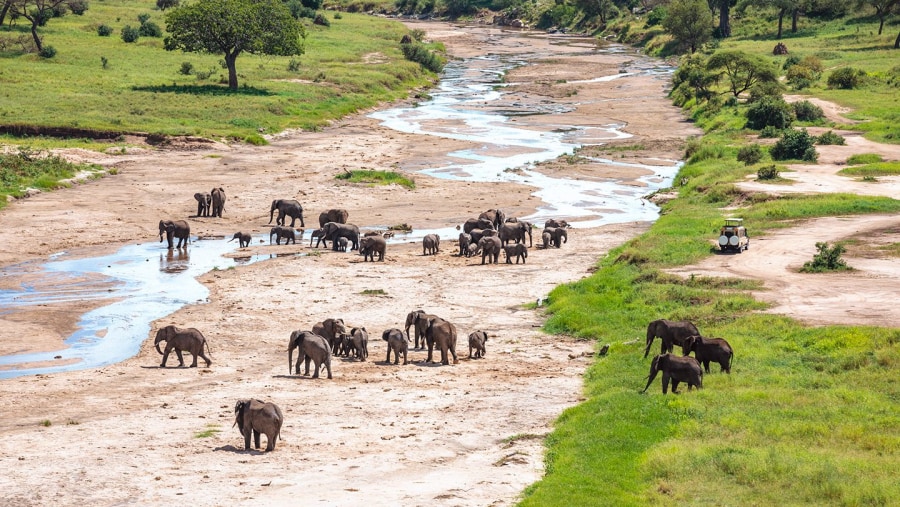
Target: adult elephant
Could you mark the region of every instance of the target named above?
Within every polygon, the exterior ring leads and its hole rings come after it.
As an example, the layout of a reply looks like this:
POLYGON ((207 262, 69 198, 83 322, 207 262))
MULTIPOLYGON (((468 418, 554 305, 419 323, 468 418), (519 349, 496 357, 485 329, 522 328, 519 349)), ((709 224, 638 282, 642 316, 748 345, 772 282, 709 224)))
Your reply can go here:
POLYGON ((275 404, 254 399, 236 401, 235 410, 235 424, 244 438, 245 450, 250 450, 251 434, 254 438, 255 449, 260 449, 260 434, 265 434, 267 438, 266 452, 274 450, 284 419, 280 408, 275 404))
POLYGON ((173 237, 178 238, 177 248, 182 248, 182 242, 186 246, 188 245, 190 233, 190 226, 186 221, 182 220, 170 221, 172 220, 160 220, 159 225, 159 232, 160 242, 163 242, 163 234, 166 234, 168 249, 173 249, 173 237))
POLYGON ((526 234, 529 238, 529 243, 531 243, 531 227, 529 223, 522 221, 521 222, 507 223, 503 224, 498 230, 498 236, 504 246, 511 241, 524 244, 526 234))
POLYGON ((489 209, 479 215, 478 219, 487 219, 493 224, 495 229, 499 229, 506 221, 506 217, 505 213, 501 210, 497 209, 489 209))
POLYGON ((567 231, 564 227, 553 228, 552 233, 553 239, 552 243, 556 248, 560 248, 562 243, 567 243, 567 231))
POLYGON ((219 187, 217 188, 213 188, 211 192, 211 208, 210 210, 211 216, 221 218, 225 203, 226 199, 225 193, 223 188, 219 187))
POLYGON ((320 228, 325 226, 326 223, 331 222, 346 224, 349 216, 348 210, 343 209, 330 209, 319 214, 319 220, 320 228))
POLYGON ((197 358, 200 357, 204 359, 208 368, 211 364, 211 360, 208 356, 204 354, 204 346, 208 353, 209 349, 206 339, 200 331, 194 328, 188 328, 182 329, 170 324, 158 330, 154 343, 155 348, 163 357, 160 367, 165 367, 169 355, 172 350, 175 350, 179 362, 179 366, 184 367, 182 351, 190 352, 194 358, 190 367, 197 367, 197 358), (165 351, 161 350, 159 344, 162 342, 166 342, 165 351))
POLYGON ((485 218, 479 219, 473 218, 469 218, 463 225, 463 232, 467 233, 471 233, 472 230, 477 229, 483 230, 486 229, 496 229, 493 222, 490 220, 485 218))
POLYGON ((646 359, 653 341, 656 337, 660 337, 662 341, 661 349, 661 353, 672 352, 675 345, 683 345, 685 340, 690 336, 701 335, 695 325, 689 321, 671 321, 664 319, 659 319, 649 323, 646 336, 646 346, 644 356, 646 359))
POLYGON ((393 328, 384 331, 382 335, 382 339, 387 342, 387 350, 386 363, 390 363, 391 352, 394 351, 395 360, 393 364, 398 364, 400 355, 402 352, 404 358, 403 365, 408 364, 408 344, 409 340, 408 335, 399 329, 393 328))
POLYGON ((324 240, 332 241, 332 249, 336 251, 337 247, 336 242, 337 238, 344 237, 348 239, 352 244, 351 251, 360 249, 360 234, 359 229, 356 225, 350 224, 343 224, 335 222, 328 222, 323 227, 324 232, 322 238, 324 240))
POLYGON ((449 361, 448 352, 453 356, 453 364, 458 364, 458 358, 455 350, 457 341, 457 331, 455 325, 441 318, 431 320, 425 334, 428 350, 426 362, 430 363, 433 362, 433 348, 436 347, 441 351, 441 364, 446 365, 450 365, 449 361))
POLYGON ((423 255, 436 255, 439 251, 440 237, 436 234, 428 234, 423 237, 423 255))
POLYGON ((292 360, 293 358, 293 350, 298 348, 298 356, 295 368, 295 373, 299 375, 301 362, 305 363, 305 369, 304 376, 309 375, 310 367, 310 361, 314 362, 314 372, 311 378, 318 378, 320 369, 323 364, 327 370, 327 378, 332 379, 331 365, 332 353, 326 338, 310 331, 298 331, 291 332, 289 343, 289 373, 294 365, 292 360))
POLYGON ((710 362, 716 362, 720 364, 721 372, 730 373, 734 353, 732 348, 726 340, 719 338, 707 338, 697 335, 687 337, 682 344, 683 355, 686 356, 693 352, 696 358, 704 367, 706 374, 710 372, 709 366, 710 362))
POLYGON ((425 332, 431 320, 439 318, 435 315, 427 314, 424 310, 416 310, 407 315, 405 323, 405 331, 408 338, 409 334, 409 327, 413 327, 415 341, 414 345, 414 349, 425 348, 425 332))
POLYGON ((196 217, 208 217, 211 203, 211 197, 209 193, 198 192, 193 195, 198 204, 197 213, 196 217))
POLYGON ((278 210, 278 216, 276 220, 276 225, 285 225, 285 217, 289 215, 292 219, 290 227, 295 227, 295 221, 299 218, 301 224, 301 228, 305 227, 303 216, 303 210, 301 205, 297 200, 278 199, 272 201, 270 212, 270 219, 269 223, 271 223, 273 219, 275 210, 278 210))
POLYGON ((496 264, 498 261, 501 249, 502 249, 499 237, 493 236, 488 237, 482 237, 478 243, 478 248, 481 252, 482 258, 482 265, 485 264, 486 259, 492 261, 488 263, 496 264))
POLYGON ((280 246, 281 239, 285 239, 285 243, 286 245, 291 243, 296 244, 296 234, 294 229, 290 227, 280 226, 276 226, 271 228, 270 233, 270 245, 272 242, 272 237, 275 236, 276 238, 276 244, 280 246))
POLYGON ((366 261, 370 260, 374 262, 376 254, 378 257, 378 261, 383 261, 386 250, 386 240, 381 236, 369 236, 361 239, 359 243, 359 251, 366 261))
POLYGON ((345 335, 349 334, 344 322, 342 319, 328 318, 321 322, 315 324, 312 329, 312 332, 325 338, 333 355, 337 355, 340 349, 342 339, 345 335))
POLYGON ((653 358, 647 384, 642 392, 646 392, 658 373, 662 370, 662 386, 663 394, 667 394, 668 387, 670 379, 672 382, 672 391, 677 394, 677 387, 680 382, 686 382, 689 387, 689 391, 693 387, 702 388, 702 379, 703 373, 700 367, 700 363, 696 359, 689 356, 677 356, 669 353, 657 355, 653 358))
POLYGON ((566 220, 548 219, 545 223, 545 228, 569 228, 570 226, 566 220))

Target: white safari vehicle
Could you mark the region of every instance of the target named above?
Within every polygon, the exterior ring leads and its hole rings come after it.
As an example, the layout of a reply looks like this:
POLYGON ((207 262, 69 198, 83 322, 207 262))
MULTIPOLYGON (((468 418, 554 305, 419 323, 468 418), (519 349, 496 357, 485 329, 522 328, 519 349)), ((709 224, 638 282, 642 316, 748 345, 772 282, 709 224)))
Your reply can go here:
POLYGON ((739 253, 749 248, 749 238, 743 223, 743 219, 739 218, 726 218, 725 222, 720 231, 720 235, 718 239, 719 248, 723 251, 736 251, 739 253))

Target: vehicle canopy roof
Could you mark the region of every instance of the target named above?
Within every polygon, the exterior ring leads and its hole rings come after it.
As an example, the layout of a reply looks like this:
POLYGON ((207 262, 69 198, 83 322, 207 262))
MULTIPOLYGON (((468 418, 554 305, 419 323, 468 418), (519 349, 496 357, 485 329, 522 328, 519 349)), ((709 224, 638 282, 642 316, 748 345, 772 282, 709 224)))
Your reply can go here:
POLYGON ((725 224, 723 224, 727 227, 738 227, 743 226, 743 219, 741 218, 725 218, 725 224))

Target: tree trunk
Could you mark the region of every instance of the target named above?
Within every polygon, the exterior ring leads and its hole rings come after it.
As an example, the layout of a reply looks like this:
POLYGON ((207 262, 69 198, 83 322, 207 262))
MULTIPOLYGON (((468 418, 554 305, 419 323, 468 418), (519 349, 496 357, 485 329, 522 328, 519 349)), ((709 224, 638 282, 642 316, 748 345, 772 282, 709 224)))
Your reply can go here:
POLYGON ((785 9, 781 9, 779 12, 778 19, 778 29, 776 38, 780 40, 782 38, 783 18, 785 13, 785 9))
POLYGON ((730 0, 721 0, 720 4, 719 21, 719 35, 723 38, 731 37, 731 30, 729 18, 730 16, 730 0))
POLYGON ((878 33, 879 36, 882 35, 883 28, 884 22, 884 16, 880 17, 880 23, 878 33))
POLYGON ((236 51, 235 53, 226 53, 225 58, 226 65, 228 70, 228 85, 231 90, 237 90, 238 86, 237 76, 236 69, 236 59, 238 55, 236 51))
POLYGON ((896 49, 900 49, 900 33, 898 33, 898 35, 895 41, 894 48, 896 49))
POLYGON ((794 9, 792 13, 792 30, 791 28, 792 33, 796 33, 797 32, 797 28, 799 15, 799 9, 794 9))
POLYGON ((12 0, 5 0, 2 7, 2 10, 0 10, 0 26, 1 28, 5 20, 5 18, 12 4, 12 0))
POLYGON ((32 22, 31 31, 32 36, 39 54, 43 48, 42 46, 41 39, 37 32, 38 22, 39 18, 35 18, 32 22))

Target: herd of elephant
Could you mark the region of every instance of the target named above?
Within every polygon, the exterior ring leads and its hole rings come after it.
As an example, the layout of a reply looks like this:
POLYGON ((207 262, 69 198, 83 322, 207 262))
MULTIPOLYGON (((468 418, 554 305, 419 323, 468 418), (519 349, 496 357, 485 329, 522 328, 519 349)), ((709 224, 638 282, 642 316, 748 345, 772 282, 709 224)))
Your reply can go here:
POLYGON ((710 373, 709 364, 713 362, 719 363, 722 371, 730 374, 734 353, 729 343, 721 338, 704 338, 694 324, 689 321, 671 321, 662 319, 653 321, 648 325, 644 358, 648 356, 653 340, 658 336, 661 340, 661 353, 652 359, 647 385, 642 392, 646 392, 658 373, 662 371, 662 394, 667 394, 670 379, 672 383, 672 392, 677 394, 678 383, 687 383, 689 391, 692 387, 702 388, 703 372, 710 373), (675 345, 681 345, 683 355, 679 356, 672 354, 675 345), (695 357, 689 357, 692 352, 695 357))
MULTIPOLYGON (((514 217, 507 218, 502 210, 491 209, 480 214, 478 218, 470 218, 463 225, 458 238, 459 256, 470 257, 481 255, 482 264, 498 264, 500 252, 504 252, 506 263, 511 264, 514 257, 516 264, 526 262, 529 247, 533 247, 532 231, 534 227, 531 223, 514 217), (524 245, 526 234, 528 238, 528 246, 524 245)), ((567 231, 569 224, 564 220, 548 219, 542 233, 542 248, 558 247, 567 242, 567 231)), ((428 236, 423 239, 423 256, 429 249, 428 236)), ((437 244, 433 249, 433 253, 437 253, 437 244)))
MULTIPOLYGON (((320 371, 326 370, 328 379, 332 379, 332 358, 341 356, 365 361, 368 357, 368 333, 365 327, 347 327, 341 318, 329 318, 313 325, 311 330, 298 330, 291 333, 288 345, 289 373, 301 375, 301 362, 306 366, 302 376, 310 376, 310 363, 313 363, 312 378, 319 378, 320 371), (294 349, 298 351, 297 362, 293 361, 294 349)), ((381 333, 387 349, 385 364, 399 365, 402 354, 403 365, 407 365, 410 342, 418 350, 427 348, 426 363, 433 363, 433 352, 436 347, 441 353, 441 365, 450 365, 450 356, 457 365, 457 327, 445 319, 417 309, 407 315, 404 328, 390 328, 381 333), (414 343, 410 338, 409 329, 413 328, 414 343), (392 353, 395 359, 391 364, 392 353)), ((283 420, 282 413, 276 405, 258 400, 239 400, 235 407, 235 423, 245 440, 245 450, 250 450, 252 435, 256 448, 260 449, 260 433, 267 436, 267 451, 274 450, 283 420)), ((165 367, 170 353, 175 351, 180 367, 185 367, 183 352, 189 353, 194 357, 190 367, 197 367, 198 358, 202 358, 208 368, 212 363, 208 341, 197 328, 179 328, 171 324, 157 330, 154 346, 163 357, 160 367, 165 367), (160 349, 160 343, 165 343, 165 350, 160 349)), ((486 331, 476 330, 468 335, 469 359, 480 359, 485 357, 488 338, 486 331)))

